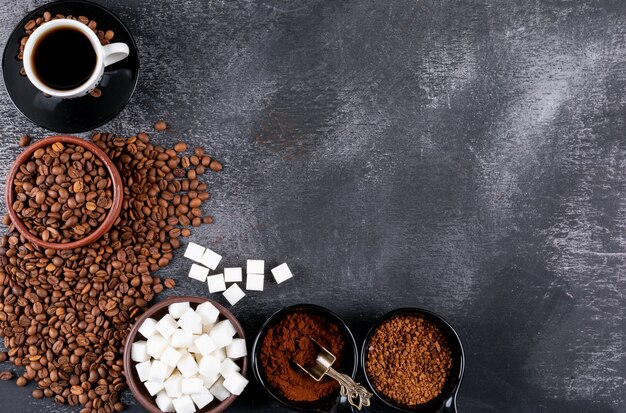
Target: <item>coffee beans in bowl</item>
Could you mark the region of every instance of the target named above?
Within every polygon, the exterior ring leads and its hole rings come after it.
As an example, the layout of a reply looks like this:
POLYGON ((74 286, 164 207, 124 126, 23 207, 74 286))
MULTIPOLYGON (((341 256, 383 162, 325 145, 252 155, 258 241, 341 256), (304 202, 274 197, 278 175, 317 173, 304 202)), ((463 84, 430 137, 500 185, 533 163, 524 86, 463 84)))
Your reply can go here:
POLYGON ((464 364, 463 350, 457 334, 447 322, 435 314, 420 309, 401 309, 385 315, 368 334, 362 352, 362 363, 367 380, 379 397, 387 404, 404 411, 437 411, 449 398, 452 405, 462 376, 464 364))
POLYGON ((82 139, 64 136, 43 139, 21 154, 11 169, 7 182, 7 206, 12 220, 23 234, 33 242, 44 247, 60 249, 67 249, 88 244, 98 238, 112 226, 120 211, 122 199, 121 179, 117 170, 109 158, 96 146, 82 139))
POLYGON ((247 369, 247 349, 243 330, 233 315, 221 305, 201 297, 173 297, 160 302, 148 310, 138 321, 129 334, 124 352, 124 365, 131 390, 142 405, 152 412, 175 412, 180 413, 209 412, 216 413, 225 410, 245 388, 249 382, 245 377, 247 369))

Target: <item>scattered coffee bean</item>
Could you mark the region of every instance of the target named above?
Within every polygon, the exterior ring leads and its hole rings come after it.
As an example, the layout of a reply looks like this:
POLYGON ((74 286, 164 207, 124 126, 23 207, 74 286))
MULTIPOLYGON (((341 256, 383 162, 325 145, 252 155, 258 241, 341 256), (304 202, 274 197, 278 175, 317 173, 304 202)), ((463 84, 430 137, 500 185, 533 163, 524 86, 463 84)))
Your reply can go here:
MULTIPOLYGON (((40 399, 43 398, 44 394, 44 392, 40 389, 34 389, 32 393, 32 397, 36 399, 40 399)), ((49 397, 51 396, 46 396, 49 397)))
POLYGON ((0 372, 0 380, 5 381, 11 380, 13 377, 13 373, 10 371, 7 370, 0 372))
POLYGON ((0 352, 0 362, 4 362, 8 360, 8 356, 6 352, 0 352))
POLYGON ((30 158, 20 166, 13 182, 16 195, 13 207, 18 216, 31 233, 49 242, 65 243, 84 238, 101 225, 113 203, 112 181, 102 161, 82 146, 67 144, 57 142, 49 146, 36 150, 30 158))
POLYGON ((25 147, 29 145, 31 141, 31 139, 29 135, 21 135, 19 141, 19 146, 21 147, 25 147))
POLYGON ((222 169, 222 164, 219 162, 215 160, 212 160, 209 165, 209 167, 212 171, 217 172, 221 171, 222 169))
POLYGON ((96 87, 89 93, 91 97, 98 98, 102 96, 102 90, 96 87))
POLYGON ((24 387, 28 382, 28 381, 25 377, 21 376, 19 377, 18 377, 16 381, 16 385, 19 387, 24 387))
POLYGON ((167 278, 164 282, 165 287, 169 289, 174 288, 175 284, 175 281, 173 279, 169 278, 167 278))
POLYGON ((154 129, 157 131, 163 131, 167 129, 167 123, 163 120, 158 120, 154 125, 154 129))
POLYGON ((183 142, 180 142, 176 144, 173 149, 174 149, 175 152, 183 152, 187 149, 187 145, 183 142))

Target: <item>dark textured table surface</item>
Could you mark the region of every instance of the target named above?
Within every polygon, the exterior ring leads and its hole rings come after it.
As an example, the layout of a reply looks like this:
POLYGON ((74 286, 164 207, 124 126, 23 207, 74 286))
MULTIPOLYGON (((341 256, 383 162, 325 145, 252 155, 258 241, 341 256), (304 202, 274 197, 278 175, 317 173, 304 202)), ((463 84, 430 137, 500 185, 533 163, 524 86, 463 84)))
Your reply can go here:
MULTIPOLYGON (((444 315, 457 327, 466 347, 467 370, 458 401, 459 412, 626 412, 626 275, 626 141, 623 136, 626 117, 626 1, 377 1, 109 0, 104 2, 129 25, 139 45, 142 70, 137 92, 126 109, 103 129, 128 134, 149 128, 159 116, 170 122, 171 130, 155 137, 162 144, 182 139, 205 146, 226 165, 222 174, 209 177, 213 196, 206 209, 215 216, 215 223, 195 231, 190 239, 222 252, 227 264, 239 265, 247 258, 263 258, 273 265, 287 260, 297 278, 249 296, 234 308, 251 339, 268 315, 288 304, 307 302, 325 305, 344 317, 359 341, 378 316, 398 306, 420 306, 444 315)), ((0 95, 0 176, 19 151, 16 140, 24 132, 39 138, 49 133, 32 125, 15 110, 4 91, 0 95)), ((78 411, 29 397, 30 391, 2 381, 0 389, 1 412, 78 411)), ((0 46, 25 13, 44 2, 5 0, 0 4, 0 46)), ((253 383, 230 411, 284 412, 253 383)), ((171 266, 161 273, 179 280, 171 294, 195 293, 199 284, 185 277, 190 263, 178 251, 171 266)), ((369 412, 388 411, 376 402, 369 412)))

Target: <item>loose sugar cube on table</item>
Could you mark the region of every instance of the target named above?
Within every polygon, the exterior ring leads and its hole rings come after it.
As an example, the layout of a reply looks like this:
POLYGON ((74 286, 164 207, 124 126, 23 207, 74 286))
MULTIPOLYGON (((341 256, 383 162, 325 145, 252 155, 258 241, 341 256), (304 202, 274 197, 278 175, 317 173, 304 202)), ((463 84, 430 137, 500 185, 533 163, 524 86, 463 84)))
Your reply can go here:
POLYGON ((169 340, 171 346, 177 348, 188 348, 193 342, 193 335, 191 332, 178 328, 172 335, 169 340))
POLYGON ((183 376, 179 373, 173 373, 169 378, 165 380, 164 384, 164 388, 168 397, 173 398, 182 396, 182 388, 181 390, 183 376))
POLYGON ((247 355, 247 349, 245 339, 236 338, 226 347, 227 357, 233 359, 237 359, 243 357, 247 355))
POLYGON ((236 372, 240 371, 240 367, 238 366, 236 362, 229 358, 225 358, 221 363, 220 369, 219 373, 223 376, 225 377, 228 373, 232 372, 236 372))
POLYGON ((177 365, 178 369, 183 376, 187 378, 194 376, 198 371, 198 365, 193 357, 189 353, 181 358, 177 365))
POLYGON ((214 396, 211 394, 209 390, 202 386, 202 390, 198 393, 192 394, 190 396, 198 408, 198 409, 202 409, 203 408, 209 404, 214 400, 214 396))
POLYGON ((146 339, 155 334, 156 332, 156 326, 157 322, 155 319, 151 318, 147 318, 141 325, 138 330, 139 333, 143 335, 146 339))
POLYGON ((224 272, 223 272, 225 280, 225 282, 241 282, 243 281, 242 276, 242 268, 240 267, 236 267, 234 268, 224 268, 224 272))
POLYGON ((161 390, 157 395, 155 401, 158 407, 162 412, 166 413, 170 413, 175 411, 174 407, 172 403, 172 398, 169 397, 164 390, 161 390))
POLYGON ((155 396, 156 395, 162 390, 164 386, 163 382, 150 380, 146 382, 145 381, 144 385, 148 391, 151 396, 155 396))
POLYGON ((240 395, 243 391, 249 382, 247 379, 237 372, 230 372, 225 378, 222 386, 231 393, 236 395, 240 395))
POLYGON ((284 263, 272 269, 271 271, 277 284, 279 284, 293 277, 293 275, 290 270, 287 264, 285 263, 284 263))
POLYGON ((183 378, 181 387, 183 394, 188 394, 199 393, 204 387, 203 382, 204 381, 200 378, 191 377, 193 378, 183 378))
POLYGON ((168 340, 159 334, 156 334, 147 339, 147 351, 150 356, 156 359, 158 359, 161 355, 168 345, 168 340))
POLYGON ((183 351, 179 351, 172 347, 167 347, 164 351, 161 356, 159 360, 171 367, 176 367, 177 363, 184 355, 183 351))
POLYGON ((205 253, 206 248, 195 243, 191 242, 190 241, 183 256, 185 257, 192 260, 197 262, 201 262, 203 254, 205 253))
POLYGON ((201 318, 194 310, 190 308, 180 317, 178 321, 178 325, 184 330, 193 334, 202 334, 202 322, 201 318))
POLYGON ((156 329, 164 338, 168 338, 175 332, 178 327, 178 323, 177 322, 172 315, 168 313, 159 320, 156 325, 156 329))
POLYGON ((170 374, 168 371, 168 365, 163 362, 159 360, 154 360, 152 363, 150 372, 149 381, 163 382, 167 379, 170 374))
POLYGON ((176 302, 178 303, 173 303, 168 306, 168 311, 171 316, 175 319, 179 319, 182 315, 184 313, 190 308, 190 306, 189 302, 176 302))
POLYGON ((219 379, 215 384, 213 384, 209 390, 219 401, 222 401, 229 397, 231 393, 223 386, 223 380, 219 379))
POLYGON ((209 268, 212 270, 215 270, 219 264, 222 258, 222 256, 207 248, 204 253, 200 261, 200 263, 209 268))
POLYGON ((220 372, 221 368, 221 361, 217 358, 211 355, 208 355, 203 357, 199 363, 198 371, 202 376, 207 377, 213 377, 217 376, 220 372))
POLYGON ((221 292, 227 289, 226 288, 226 287, 223 274, 219 274, 212 275, 207 277, 207 282, 210 294, 211 293, 221 292))
POLYGON ((195 413, 196 410, 193 401, 189 395, 183 395, 183 396, 173 399, 172 403, 173 403, 176 413, 195 413))
POLYGON ((196 340, 195 338, 194 343, 199 353, 205 356, 211 353, 217 349, 215 344, 207 333, 200 335, 196 340))
POLYGON ((149 380, 150 371, 152 362, 148 360, 140 363, 136 364, 135 369, 136 367, 137 374, 140 380, 140 381, 144 382, 149 380))
POLYGON ((192 264, 191 268, 188 275, 190 278, 195 279, 202 282, 206 281, 206 277, 207 277, 209 273, 209 269, 200 265, 196 264, 192 264))
POLYGON ((203 326, 208 325, 213 325, 217 320, 219 316, 220 312, 212 303, 208 302, 200 303, 196 308, 196 313, 201 317, 203 326))
POLYGON ((247 274, 246 284, 246 288, 247 290, 256 291, 263 291, 264 287, 264 277, 266 277, 262 274, 249 274, 251 273, 247 274))
POLYGON ((150 357, 148 353, 147 346, 147 341, 142 340, 132 343, 131 350, 131 359, 136 362, 143 362, 148 361, 150 357))
POLYGON ((236 330, 232 324, 229 320, 224 320, 215 324, 209 335, 218 349, 226 346, 232 342, 232 338, 236 335, 236 330))
POLYGON ((234 305, 242 299, 245 295, 245 293, 241 289, 238 284, 232 284, 227 290, 223 292, 223 295, 231 305, 234 305))
POLYGON ((247 260, 246 270, 247 274, 264 274, 264 260, 247 260))

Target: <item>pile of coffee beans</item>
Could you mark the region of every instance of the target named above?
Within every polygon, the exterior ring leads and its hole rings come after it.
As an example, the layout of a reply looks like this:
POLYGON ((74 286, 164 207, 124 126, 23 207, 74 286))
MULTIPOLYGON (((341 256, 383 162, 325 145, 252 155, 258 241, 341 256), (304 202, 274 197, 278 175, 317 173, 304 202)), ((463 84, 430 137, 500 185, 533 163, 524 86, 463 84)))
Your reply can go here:
POLYGON ((368 350, 366 362, 366 370, 377 390, 385 396, 398 404, 411 407, 426 403, 441 394, 452 367, 452 354, 445 337, 437 327, 422 317, 411 315, 400 315, 385 321, 375 332, 372 336, 368 350))
POLYGON ((83 239, 99 227, 105 219, 113 204, 112 180, 103 162, 90 151, 81 146, 57 142, 51 145, 37 149, 25 163, 21 164, 13 182, 15 200, 12 206, 19 218, 32 234, 46 242, 65 243, 83 239))
POLYGON ((124 196, 121 214, 110 231, 97 241, 85 247, 71 250, 42 249, 31 243, 14 230, 13 224, 9 224, 9 232, 0 238, 0 333, 8 352, 4 357, 25 370, 17 384, 21 386, 32 380, 38 387, 31 393, 34 398, 50 397, 60 404, 83 405, 82 413, 122 411, 125 407, 118 396, 126 386, 121 352, 130 327, 145 310, 154 295, 176 284, 170 278, 163 281, 152 273, 168 265, 175 249, 181 246, 180 238, 190 235, 189 225, 197 226, 204 222, 212 222, 212 216, 202 216, 201 204, 209 198, 208 185, 197 178, 208 169, 221 169, 221 164, 207 156, 201 148, 196 148, 192 156, 184 156, 173 150, 152 144, 148 135, 143 132, 129 138, 97 133, 91 138, 112 159, 123 180, 124 196))

